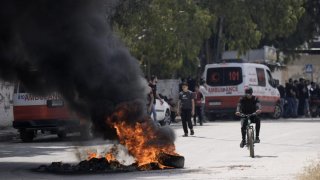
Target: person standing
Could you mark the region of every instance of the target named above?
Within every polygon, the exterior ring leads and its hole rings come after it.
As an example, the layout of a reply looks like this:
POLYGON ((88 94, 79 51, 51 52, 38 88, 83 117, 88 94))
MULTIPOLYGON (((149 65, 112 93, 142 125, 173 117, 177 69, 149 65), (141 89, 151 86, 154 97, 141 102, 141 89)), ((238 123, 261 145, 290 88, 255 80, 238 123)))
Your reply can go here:
POLYGON ((157 97, 160 101, 162 105, 163 104, 163 100, 162 100, 157 92, 157 77, 154 75, 152 75, 150 80, 149 82, 149 86, 151 87, 153 94, 153 99, 154 99, 151 109, 150 115, 154 114, 153 115, 153 119, 156 123, 157 121, 157 116, 155 106, 157 97))
POLYGON ((285 114, 285 107, 284 109, 286 95, 285 93, 285 89, 283 85, 279 84, 277 87, 278 90, 280 94, 280 102, 281 112, 281 116, 282 118, 285 114))
POLYGON ((147 113, 150 114, 153 106, 154 99, 153 92, 151 88, 151 87, 148 86, 147 102, 147 113))
POLYGON ((188 135, 188 126, 190 130, 190 135, 194 135, 193 124, 192 126, 191 117, 194 115, 195 109, 194 97, 192 92, 188 90, 188 84, 185 82, 183 82, 182 85, 182 90, 179 94, 178 109, 177 108, 178 113, 181 117, 184 133, 183 137, 187 137, 188 135))
POLYGON ((299 95, 298 84, 298 80, 294 80, 293 82, 294 98, 295 99, 294 104, 294 112, 293 117, 296 118, 298 117, 298 108, 300 93, 299 95))
POLYGON ((205 80, 202 78, 201 77, 200 83, 199 90, 202 94, 203 95, 202 104, 202 109, 201 107, 202 113, 201 111, 202 115, 202 121, 205 122, 207 121, 207 117, 205 115, 205 98, 207 94, 207 91, 204 84, 205 84, 205 80))
POLYGON ((287 107, 285 109, 285 117, 287 118, 294 117, 295 101, 295 92, 293 88, 293 83, 292 78, 291 80, 290 78, 288 83, 286 83, 285 88, 286 99, 287 103, 287 107))
POLYGON ((194 125, 196 125, 196 119, 198 116, 198 121, 201 127, 203 125, 202 108, 202 104, 204 96, 203 95, 200 91, 199 86, 200 85, 196 85, 195 88, 195 108, 194 121, 194 125))

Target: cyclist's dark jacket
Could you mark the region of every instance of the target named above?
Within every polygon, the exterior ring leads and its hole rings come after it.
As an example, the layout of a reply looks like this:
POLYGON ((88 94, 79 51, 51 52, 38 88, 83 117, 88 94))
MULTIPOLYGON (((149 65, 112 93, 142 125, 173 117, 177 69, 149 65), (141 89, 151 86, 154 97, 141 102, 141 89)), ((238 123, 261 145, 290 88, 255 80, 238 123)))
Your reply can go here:
POLYGON ((236 112, 240 112, 246 114, 251 114, 255 112, 257 111, 255 110, 261 109, 261 107, 260 102, 258 98, 254 96, 253 95, 250 99, 245 96, 243 97, 241 97, 237 106, 237 108, 236 112))

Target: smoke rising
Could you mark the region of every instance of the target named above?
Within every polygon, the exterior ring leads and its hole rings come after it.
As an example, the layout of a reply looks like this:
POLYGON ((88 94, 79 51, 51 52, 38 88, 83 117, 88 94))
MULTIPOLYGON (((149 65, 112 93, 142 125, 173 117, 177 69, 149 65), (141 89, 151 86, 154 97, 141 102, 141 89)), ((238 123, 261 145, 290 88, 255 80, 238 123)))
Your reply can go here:
POLYGON ((144 104, 146 93, 146 85, 138 63, 119 40, 113 34, 107 22, 106 13, 107 6, 110 6, 110 1, 98 0, 34 0, 30 1, 12 0, 1 0, 0 5, 0 78, 9 81, 20 81, 28 91, 39 94, 44 94, 56 91, 60 92, 72 108, 86 117, 91 118, 93 122, 100 131, 110 131, 105 125, 105 117, 111 114, 118 104, 129 101, 138 101, 144 104))

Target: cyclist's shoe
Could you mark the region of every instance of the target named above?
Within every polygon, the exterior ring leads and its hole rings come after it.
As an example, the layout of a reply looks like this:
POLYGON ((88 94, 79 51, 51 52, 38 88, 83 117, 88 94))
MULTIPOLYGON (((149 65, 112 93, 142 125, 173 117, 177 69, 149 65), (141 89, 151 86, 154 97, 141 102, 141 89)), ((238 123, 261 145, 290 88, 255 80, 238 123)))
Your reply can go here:
POLYGON ((245 146, 246 142, 245 140, 242 140, 240 144, 240 148, 243 148, 245 146))
POLYGON ((194 135, 194 131, 192 130, 191 129, 190 135, 194 135))
POLYGON ((260 141, 259 137, 256 137, 254 141, 254 143, 260 143, 260 141))

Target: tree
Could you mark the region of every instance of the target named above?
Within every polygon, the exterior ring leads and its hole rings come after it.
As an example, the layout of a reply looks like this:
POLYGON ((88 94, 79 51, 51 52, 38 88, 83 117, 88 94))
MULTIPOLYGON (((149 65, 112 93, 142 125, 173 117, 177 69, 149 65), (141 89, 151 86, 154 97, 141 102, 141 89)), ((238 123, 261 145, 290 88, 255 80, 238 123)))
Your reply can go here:
POLYGON ((315 37, 320 35, 319 33, 320 29, 320 2, 317 0, 305 0, 303 4, 303 7, 305 10, 302 15, 298 22, 296 27, 292 33, 286 36, 277 36, 277 37, 273 39, 269 39, 265 38, 261 41, 261 44, 273 45, 280 49, 281 51, 285 51, 285 52, 301 47, 305 42, 309 42, 311 40, 315 37))
MULTIPOLYGON (((223 17, 224 21, 223 28, 223 41, 227 50, 237 50, 242 53, 249 49, 258 47, 262 39, 267 39, 271 40, 277 37, 284 37, 289 35, 294 32, 300 18, 304 11, 303 4, 304 0, 285 0, 281 1, 273 0, 222 0, 209 0, 205 1, 201 1, 200 6, 205 7, 209 7, 211 13, 215 14, 219 17, 223 17)), ((215 30, 213 33, 217 33, 215 30)))
POLYGON ((218 53, 213 51, 207 46, 214 44, 212 39, 220 38, 221 46, 215 48, 221 52, 224 50, 237 50, 240 54, 250 49, 260 47, 264 45, 273 45, 278 48, 291 46, 296 47, 313 36, 315 31, 320 26, 310 27, 314 22, 318 21, 319 9, 317 0, 244 0, 144 0, 121 0, 112 19, 113 27, 129 48, 131 52, 140 62, 142 67, 147 66, 147 74, 156 74, 163 78, 169 78, 173 75, 187 76, 196 72, 199 63, 197 58, 201 50, 209 58, 208 54, 218 53), (221 36, 218 36, 219 19, 220 17, 222 26, 221 36))
POLYGON ((116 19, 114 19, 114 29, 129 47, 133 55, 139 59, 142 65, 146 64, 150 68, 152 73, 160 76, 164 78, 169 78, 173 75, 180 75, 184 76, 196 73, 198 61, 197 57, 204 39, 210 37, 210 32, 208 27, 214 20, 214 16, 211 16, 208 11, 199 7, 191 0, 151 0, 141 6, 140 1, 131 2, 131 7, 136 7, 137 11, 132 10, 135 8, 130 8, 127 1, 123 1, 123 3, 119 5, 119 9, 124 9, 128 6, 129 11, 125 12, 120 12, 116 19), (183 66, 188 63, 190 66, 183 66))

